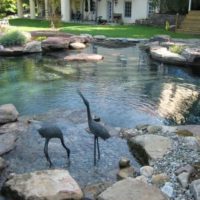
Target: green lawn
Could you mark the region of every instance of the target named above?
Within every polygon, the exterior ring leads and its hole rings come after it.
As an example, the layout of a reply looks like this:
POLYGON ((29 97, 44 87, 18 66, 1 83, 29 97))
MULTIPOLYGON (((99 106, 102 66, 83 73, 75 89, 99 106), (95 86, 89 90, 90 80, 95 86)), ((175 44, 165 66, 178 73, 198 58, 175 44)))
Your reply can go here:
MULTIPOLYGON (((144 26, 138 25, 92 25, 77 23, 60 23, 60 25, 59 30, 65 32, 71 33, 79 35, 80 34, 85 33, 93 35, 104 35, 108 37, 117 37, 138 38, 149 38, 155 35, 160 34, 165 34, 169 35, 174 38, 200 38, 200 36, 196 36, 185 34, 170 32, 165 30, 164 28, 144 26)), ((46 30, 50 29, 50 22, 48 21, 42 20, 20 19, 11 19, 9 24, 13 27, 17 27, 18 30, 28 31, 37 30, 42 30, 40 29, 46 30)))

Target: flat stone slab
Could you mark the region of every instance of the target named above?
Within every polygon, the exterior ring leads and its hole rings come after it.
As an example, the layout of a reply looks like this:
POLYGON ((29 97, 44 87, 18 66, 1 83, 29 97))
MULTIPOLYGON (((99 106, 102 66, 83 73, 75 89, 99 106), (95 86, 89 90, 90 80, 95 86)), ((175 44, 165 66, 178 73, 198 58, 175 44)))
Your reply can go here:
POLYGON ((141 181, 131 178, 126 178, 125 180, 119 181, 107 189, 98 196, 98 200, 167 200, 167 199, 158 188, 149 185, 141 181))
POLYGON ((102 55, 94 54, 89 54, 81 53, 79 54, 66 56, 64 59, 64 60, 69 61, 98 61, 103 60, 103 56, 102 55))
POLYGON ((83 198, 83 194, 79 186, 73 178, 72 178, 67 170, 60 170, 56 169, 54 170, 48 170, 38 171, 30 173, 15 175, 11 176, 11 178, 7 180, 3 186, 2 190, 4 195, 12 199, 29 200, 27 199, 48 200, 79 200, 83 198))
POLYGON ((1 135, 0 136, 0 156, 10 151, 15 147, 15 143, 17 139, 17 135, 15 134, 3 134, 1 135))
MULTIPOLYGON (((134 137, 129 140, 129 145, 133 151, 140 151, 141 149, 146 152, 149 161, 159 159, 163 157, 171 148, 172 147, 172 143, 170 139, 166 137, 157 135, 149 134, 145 135, 141 135, 134 137), (139 145, 140 146, 139 150, 138 148, 134 149, 134 147, 139 145)), ((139 152, 138 154, 140 154, 139 152)))

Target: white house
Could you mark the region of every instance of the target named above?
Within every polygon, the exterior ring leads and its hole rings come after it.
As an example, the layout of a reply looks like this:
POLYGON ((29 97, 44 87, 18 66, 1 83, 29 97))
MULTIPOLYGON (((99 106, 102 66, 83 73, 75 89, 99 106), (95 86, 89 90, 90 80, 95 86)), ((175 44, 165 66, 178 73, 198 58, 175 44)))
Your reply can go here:
MULTIPOLYGON (((49 0, 29 0, 30 10, 30 18, 34 19, 42 9, 44 16, 48 19, 52 14, 52 9, 55 13, 55 9, 61 15, 61 20, 65 22, 69 22, 77 19, 86 20, 95 20, 101 16, 101 18, 111 22, 119 19, 125 23, 134 23, 138 19, 142 19, 147 18, 152 11, 152 7, 151 0, 53 0, 55 1, 49 0)), ((23 0, 17 0, 18 16, 23 18, 23 10, 22 6, 23 0)))

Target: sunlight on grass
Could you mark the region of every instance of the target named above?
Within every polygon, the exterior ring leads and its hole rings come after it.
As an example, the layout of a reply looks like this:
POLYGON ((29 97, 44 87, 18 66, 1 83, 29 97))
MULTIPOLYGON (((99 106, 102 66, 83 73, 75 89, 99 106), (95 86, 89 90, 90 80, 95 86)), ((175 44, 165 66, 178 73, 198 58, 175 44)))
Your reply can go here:
MULTIPOLYGON (((101 35, 105 35, 107 37, 114 37, 135 38, 149 38, 155 35, 163 34, 168 35, 169 35, 173 38, 200 38, 200 36, 195 36, 187 34, 171 32, 170 31, 166 31, 164 27, 155 27, 136 25, 131 24, 129 25, 104 25, 90 24, 66 23, 63 22, 59 24, 61 25, 59 29, 60 31, 78 35, 82 34, 101 35)), ((11 26, 17 27, 18 30, 26 31, 43 30, 51 30, 50 25, 50 21, 43 20, 19 19, 13 19, 9 21, 11 26)))

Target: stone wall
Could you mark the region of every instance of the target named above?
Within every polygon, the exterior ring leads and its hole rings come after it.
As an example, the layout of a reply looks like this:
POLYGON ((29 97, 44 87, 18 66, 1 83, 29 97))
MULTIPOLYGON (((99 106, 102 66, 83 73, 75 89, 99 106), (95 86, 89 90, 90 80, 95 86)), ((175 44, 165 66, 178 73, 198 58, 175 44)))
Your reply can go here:
MULTIPOLYGON (((136 24, 148 25, 159 26, 165 26, 166 21, 168 21, 170 25, 175 25, 176 23, 176 19, 177 15, 161 14, 155 14, 151 15, 148 19, 142 19, 136 20, 136 24)), ((181 15, 178 15, 178 25, 180 25, 180 24, 183 20, 185 16, 181 15)))

